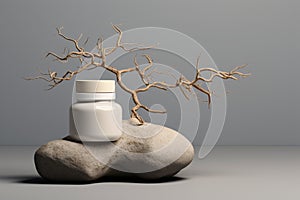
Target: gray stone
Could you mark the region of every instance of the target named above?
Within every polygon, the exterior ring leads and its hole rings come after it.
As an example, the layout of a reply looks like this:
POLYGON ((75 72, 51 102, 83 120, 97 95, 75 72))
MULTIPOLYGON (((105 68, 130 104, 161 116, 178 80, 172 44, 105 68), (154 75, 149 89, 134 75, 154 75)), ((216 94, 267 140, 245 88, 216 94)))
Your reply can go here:
POLYGON ((123 135, 118 141, 112 142, 96 142, 83 144, 79 141, 75 141, 74 138, 67 137, 61 140, 52 141, 40 147, 36 152, 34 158, 36 168, 39 174, 44 178, 52 181, 75 182, 87 182, 99 180, 103 177, 122 176, 130 176, 145 179, 159 179, 173 176, 190 164, 194 156, 194 150, 192 144, 181 134, 171 129, 161 126, 148 123, 142 126, 131 125, 128 121, 123 121, 123 135))

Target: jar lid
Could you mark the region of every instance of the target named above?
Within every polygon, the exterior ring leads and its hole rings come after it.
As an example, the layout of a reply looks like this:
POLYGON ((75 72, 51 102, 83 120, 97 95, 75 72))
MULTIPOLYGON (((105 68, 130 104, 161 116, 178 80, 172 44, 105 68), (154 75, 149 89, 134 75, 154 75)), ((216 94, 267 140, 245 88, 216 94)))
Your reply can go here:
POLYGON ((113 80, 76 80, 76 92, 79 93, 114 93, 115 91, 115 81, 113 80))

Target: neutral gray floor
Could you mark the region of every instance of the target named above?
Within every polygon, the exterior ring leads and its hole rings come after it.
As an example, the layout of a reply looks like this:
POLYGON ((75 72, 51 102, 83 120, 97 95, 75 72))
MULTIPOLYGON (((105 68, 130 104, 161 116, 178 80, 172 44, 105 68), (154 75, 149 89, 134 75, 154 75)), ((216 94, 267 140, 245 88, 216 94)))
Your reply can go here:
POLYGON ((0 199, 6 200, 29 199, 65 199, 89 199, 105 200, 112 199, 140 199, 144 200, 151 199, 168 199, 172 200, 181 199, 205 199, 212 200, 216 199, 245 200, 261 199, 265 200, 272 199, 300 199, 300 147, 275 146, 226 146, 216 147, 210 155, 202 160, 195 158, 192 164, 176 176, 177 177, 166 182, 158 183, 138 183, 127 180, 107 180, 103 182, 81 185, 50 184, 40 179, 34 168, 33 161, 33 154, 36 147, 6 147, 2 146, 0 149, 0 199))

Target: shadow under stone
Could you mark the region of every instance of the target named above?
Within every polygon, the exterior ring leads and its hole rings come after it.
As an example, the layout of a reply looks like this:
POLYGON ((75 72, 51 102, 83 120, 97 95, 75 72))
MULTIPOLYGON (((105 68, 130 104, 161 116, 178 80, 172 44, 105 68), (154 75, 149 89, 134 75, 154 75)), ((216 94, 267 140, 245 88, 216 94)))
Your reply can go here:
POLYGON ((171 177, 152 180, 143 179, 135 177, 103 177, 100 179, 95 181, 89 182, 57 182, 46 180, 39 176, 12 176, 10 177, 0 177, 1 178, 8 180, 14 180, 12 181, 16 183, 31 184, 39 184, 44 185, 42 184, 55 185, 82 185, 93 184, 110 183, 114 183, 112 182, 119 183, 131 183, 150 184, 155 184, 164 183, 177 182, 186 180, 186 178, 178 177, 171 177))
POLYGON ((186 178, 178 177, 172 177, 157 179, 151 180, 147 179, 143 179, 135 177, 104 177, 99 180, 99 183, 108 182, 116 182, 133 183, 137 183, 150 184, 161 183, 176 182, 186 180, 186 178))

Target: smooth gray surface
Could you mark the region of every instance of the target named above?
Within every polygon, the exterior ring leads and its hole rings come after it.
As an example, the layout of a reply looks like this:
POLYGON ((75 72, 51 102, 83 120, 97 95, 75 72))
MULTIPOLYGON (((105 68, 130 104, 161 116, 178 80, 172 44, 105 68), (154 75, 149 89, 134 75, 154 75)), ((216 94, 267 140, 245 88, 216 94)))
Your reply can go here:
POLYGON ((208 199, 213 200, 217 199, 246 200, 265 200, 300 199, 300 194, 299 190, 300 184, 300 160, 299 155, 300 151, 300 147, 275 146, 218 146, 205 160, 199 160, 195 158, 191 165, 179 173, 176 178, 168 182, 158 183, 136 183, 131 180, 120 181, 107 181, 93 184, 81 185, 50 184, 42 181, 35 172, 32 160, 35 147, 22 147, 0 147, 0 199, 11 200, 42 199, 46 200, 59 199, 70 199, 74 200, 79 199, 138 199, 164 199, 166 198, 174 200, 181 199, 208 199))
MULTIPOLYGON (((66 44, 56 37, 55 27, 63 25, 66 33, 76 37, 81 33, 91 38, 91 42, 95 42, 101 32, 104 38, 113 34, 109 23, 122 23, 125 30, 132 28, 147 26, 154 26, 170 28, 183 32, 195 39, 205 47, 219 66, 227 66, 222 68, 228 70, 233 66, 247 63, 253 76, 238 82, 228 81, 226 85, 229 92, 227 119, 219 144, 224 145, 300 145, 299 122, 300 114, 298 80, 300 70, 299 65, 300 35, 300 1, 294 0, 243 0, 214 0, 188 1, 160 0, 142 1, 138 0, 118 1, 79 0, 65 1, 53 0, 49 1, 41 0, 0 0, 0 58, 1 62, 0 85, 1 98, 0 102, 0 145, 20 145, 41 144, 53 139, 60 138, 66 134, 68 129, 68 107, 71 103, 71 97, 73 82, 70 81, 50 92, 43 91, 47 84, 41 82, 26 82, 21 78, 33 74, 39 66, 46 67, 53 64, 49 61, 42 60, 43 55, 50 49, 61 53, 66 44)), ((209 117, 205 117, 206 110, 202 116, 203 124, 195 143, 200 144, 203 138, 209 117)), ((176 127, 178 122, 177 115, 172 112, 169 126, 176 127)), ((95 46, 90 42, 86 49, 91 49, 95 46)), ((158 99, 152 99, 154 104, 161 101, 158 99)), ((177 110, 175 101, 173 108, 177 110)))

